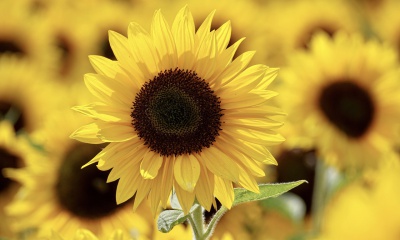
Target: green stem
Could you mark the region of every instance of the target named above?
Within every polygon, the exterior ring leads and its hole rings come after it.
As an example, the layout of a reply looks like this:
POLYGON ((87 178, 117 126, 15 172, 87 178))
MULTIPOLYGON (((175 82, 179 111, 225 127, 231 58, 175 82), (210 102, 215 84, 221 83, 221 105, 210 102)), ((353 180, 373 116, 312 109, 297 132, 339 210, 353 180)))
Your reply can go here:
POLYGON ((204 238, 204 225, 203 210, 201 206, 199 205, 190 215, 189 213, 188 219, 191 226, 192 226, 194 238, 196 240, 203 240, 204 238))
POLYGON ((315 236, 319 234, 321 230, 322 221, 327 191, 326 193, 327 188, 326 175, 327 171, 327 167, 324 162, 319 158, 316 163, 316 170, 315 174, 313 194, 312 205, 312 234, 315 236))
POLYGON ((215 214, 208 225, 208 226, 204 234, 204 238, 205 240, 209 239, 212 235, 218 222, 221 218, 228 210, 226 207, 222 206, 221 207, 215 214))

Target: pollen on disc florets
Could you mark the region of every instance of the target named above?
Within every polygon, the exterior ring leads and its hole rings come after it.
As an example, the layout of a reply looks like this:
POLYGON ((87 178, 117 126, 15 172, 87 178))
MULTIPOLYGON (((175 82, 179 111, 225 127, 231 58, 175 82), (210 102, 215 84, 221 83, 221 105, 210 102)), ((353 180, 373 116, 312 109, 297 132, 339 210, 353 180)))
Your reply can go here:
POLYGON ((162 156, 166 156, 188 154, 202 151, 202 149, 210 147, 218 136, 221 129, 221 120, 222 112, 219 99, 206 81, 198 76, 194 71, 186 70, 176 69, 172 69, 161 72, 153 79, 145 83, 137 94, 133 103, 131 116, 133 125, 139 136, 150 149, 158 153, 162 156))

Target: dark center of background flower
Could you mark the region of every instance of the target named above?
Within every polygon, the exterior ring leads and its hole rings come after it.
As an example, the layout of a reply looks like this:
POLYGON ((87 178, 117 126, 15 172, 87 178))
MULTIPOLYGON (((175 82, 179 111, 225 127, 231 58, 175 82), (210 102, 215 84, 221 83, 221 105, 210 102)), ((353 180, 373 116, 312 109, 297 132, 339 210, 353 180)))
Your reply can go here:
POLYGON ((217 211, 220 209, 222 205, 220 201, 216 198, 215 197, 216 207, 215 209, 213 205, 210 209, 210 211, 204 210, 203 212, 203 216, 206 224, 210 223, 210 222, 217 211))
POLYGON ((221 129, 221 120, 222 112, 219 99, 209 85, 203 79, 199 78, 194 71, 176 69, 163 71, 153 79, 145 83, 137 95, 133 104, 132 119, 132 124, 140 137, 150 149, 164 156, 188 154, 196 152, 201 152, 202 149, 210 147, 221 129))
POLYGON ((104 145, 95 145, 79 143, 67 153, 63 162, 60 166, 58 180, 55 187, 57 197, 61 206, 72 214, 76 216, 88 219, 94 219, 110 215, 116 211, 122 205, 117 205, 115 198, 117 182, 106 183, 106 181, 109 171, 101 171, 93 164, 82 169, 80 168, 98 153, 99 153, 104 145))
POLYGON ((19 43, 10 39, 4 38, 6 39, 0 39, 0 54, 9 53, 15 54, 19 54, 24 55, 25 53, 24 49, 21 47, 19 43))
POLYGON ((316 151, 313 149, 309 150, 297 148, 293 149, 282 150, 277 156, 278 165, 276 166, 277 182, 287 182, 296 181, 299 179, 303 179, 308 181, 308 184, 303 184, 289 191, 299 196, 304 202, 306 206, 306 212, 308 215, 311 211, 313 191, 314 190, 315 168, 317 159, 316 156, 316 151))
POLYGON ((68 37, 63 34, 60 34, 56 39, 57 47, 60 49, 61 53, 61 59, 60 74, 63 75, 67 75, 71 68, 71 67, 74 55, 73 47, 70 40, 69 41, 68 37))
POLYGON ((21 109, 17 106, 6 101, 0 100, 0 119, 5 119, 12 123, 14 128, 14 131, 17 132, 25 127, 26 127, 26 120, 24 115, 21 109))
POLYGON ((20 158, 11 153, 5 149, 0 147, 0 193, 4 191, 6 191, 13 181, 10 179, 5 177, 3 174, 2 170, 6 168, 17 168, 21 160, 20 158))
POLYGON ((364 89, 356 84, 352 81, 336 81, 323 89, 319 98, 319 107, 330 122, 349 137, 354 138, 360 138, 365 134, 373 122, 375 111, 373 100, 368 92, 364 89))

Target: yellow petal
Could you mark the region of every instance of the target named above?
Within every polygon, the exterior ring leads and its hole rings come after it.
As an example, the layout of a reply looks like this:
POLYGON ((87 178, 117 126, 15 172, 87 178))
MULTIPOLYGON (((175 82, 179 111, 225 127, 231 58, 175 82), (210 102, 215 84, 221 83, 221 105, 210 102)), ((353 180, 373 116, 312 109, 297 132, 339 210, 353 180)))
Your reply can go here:
POLYGON ((109 59, 102 56, 93 55, 89 55, 89 60, 95 71, 99 74, 101 74, 111 78, 113 78, 116 76, 117 72, 121 71, 117 61, 113 61, 109 59))
POLYGON ((201 165, 201 167, 200 176, 195 188, 196 198, 203 207, 208 211, 210 211, 214 198, 214 175, 209 171, 208 171, 206 167, 201 165))
POLYGON ((117 58, 118 62, 122 67, 128 71, 129 71, 134 75, 143 78, 143 73, 140 72, 136 63, 135 60, 133 53, 132 53, 128 39, 124 36, 118 33, 113 31, 109 31, 109 37, 110 45, 116 58, 117 58))
POLYGON ((257 90, 259 91, 254 90, 250 92, 245 94, 239 95, 241 96, 236 95, 234 91, 227 92, 222 95, 220 95, 221 101, 221 108, 224 109, 239 108, 243 108, 255 106, 261 104, 265 102, 269 99, 275 96, 277 96, 277 93, 272 91, 264 90, 257 90))
POLYGON ((177 66, 177 54, 175 42, 169 25, 162 14, 160 10, 155 12, 151 28, 151 34, 153 38, 154 44, 158 51, 162 62, 162 66, 166 69, 159 69, 162 70, 173 68, 177 66))
POLYGON ((215 181, 215 185, 214 192, 215 195, 221 203, 221 204, 229 209, 231 208, 234 200, 234 193, 232 183, 231 181, 215 176, 214 181, 215 181))
POLYGON ((241 169, 239 179, 239 184, 243 187, 253 192, 258 193, 259 193, 259 189, 258 184, 254 177, 247 171, 243 169, 241 169))
POLYGON ((226 92, 235 92, 238 94, 243 94, 249 92, 254 89, 255 89, 257 85, 259 85, 261 81, 264 77, 267 69, 269 68, 264 65, 255 65, 248 68, 242 72, 237 76, 230 81, 228 81, 219 89, 216 92, 217 95, 220 95, 226 92))
POLYGON ((194 156, 190 155, 183 155, 176 157, 176 158, 174 166, 174 175, 176 182, 180 185, 182 189, 189 192, 193 192, 200 175, 200 165, 198 161, 194 156))
POLYGON ((249 51, 251 52, 246 52, 237 57, 233 62, 228 65, 218 78, 219 84, 223 85, 225 82, 229 81, 236 76, 247 67, 247 66, 253 57, 255 53, 255 51, 249 51))
POLYGON ((141 187, 141 183, 142 179, 138 173, 139 169, 139 166, 132 166, 131 170, 130 168, 131 173, 130 174, 126 174, 121 177, 118 182, 116 194, 116 198, 117 204, 120 204, 128 200, 133 197, 133 196, 139 187, 141 187))
POLYGON ((124 109, 126 110, 114 108, 113 106, 106 106, 101 104, 95 103, 91 103, 91 104, 79 106, 72 107, 71 109, 85 115, 97 120, 98 119, 103 121, 120 122, 131 123, 132 119, 130 115, 131 109, 124 109))
POLYGON ((213 31, 206 37, 203 40, 200 44, 198 50, 196 58, 197 58, 196 65, 196 72, 200 77, 204 79, 208 79, 214 72, 217 60, 216 56, 217 50, 217 44, 216 40, 215 31, 213 31))
POLYGON ((204 157, 205 161, 204 161, 206 166, 212 173, 225 179, 228 179, 234 182, 237 182, 239 178, 239 171, 237 166, 235 162, 222 151, 216 148, 210 148, 202 152, 201 156, 204 157))
POLYGON ((231 23, 229 20, 216 30, 216 35, 218 46, 218 53, 220 54, 225 50, 229 43, 231 39, 231 23))
POLYGON ((166 207, 172 189, 174 177, 173 176, 174 161, 173 157, 165 157, 163 158, 164 166, 162 167, 163 173, 161 183, 161 202, 163 205, 163 207, 166 207))
POLYGON ((221 80, 228 77, 226 72, 223 76, 221 72, 224 72, 226 67, 231 63, 234 56, 237 50, 244 38, 242 38, 236 42, 227 49, 226 49, 219 55, 218 56, 218 61, 216 62, 216 66, 213 75, 207 80, 209 81, 211 85, 213 85, 215 89, 218 89, 222 83, 221 80))
POLYGON ((159 156, 154 152, 150 150, 143 156, 143 159, 140 166, 140 172, 143 178, 146 179, 153 179, 156 177, 163 162, 163 158, 159 156))
POLYGON ((140 182, 138 183, 140 184, 135 196, 135 200, 134 202, 133 209, 135 212, 137 208, 143 200, 144 198, 148 196, 150 189, 152 180, 146 179, 141 178, 140 182))
POLYGON ((192 70, 195 59, 194 52, 193 52, 195 44, 195 27, 192 15, 187 6, 186 6, 180 10, 177 15, 173 23, 172 28, 172 33, 174 37, 177 49, 178 57, 178 66, 182 69, 187 69, 192 70))
POLYGON ((92 123, 85 125, 74 131, 69 137, 79 141, 92 144, 100 144, 105 142, 99 138, 98 134, 100 130, 97 124, 95 123, 92 123))
POLYGON ((212 25, 212 20, 215 14, 215 11, 217 10, 213 10, 207 17, 203 22, 198 29, 196 33, 196 35, 200 42, 210 33, 211 23, 212 25))
POLYGON ((189 213, 190 208, 193 206, 195 197, 195 193, 193 192, 188 192, 184 190, 176 183, 177 184, 174 184, 176 194, 178 198, 180 204, 185 215, 189 213))
POLYGON ((145 71, 152 76, 156 75, 160 71, 159 66, 160 60, 152 39, 148 32, 142 27, 138 23, 132 22, 129 25, 128 34, 130 46, 137 59, 140 69, 145 71))
POLYGON ((108 142, 122 142, 130 140, 136 137, 137 137, 137 135, 133 127, 134 126, 122 124, 106 123, 95 123, 98 124, 100 129, 99 134, 99 136, 103 141, 108 142))

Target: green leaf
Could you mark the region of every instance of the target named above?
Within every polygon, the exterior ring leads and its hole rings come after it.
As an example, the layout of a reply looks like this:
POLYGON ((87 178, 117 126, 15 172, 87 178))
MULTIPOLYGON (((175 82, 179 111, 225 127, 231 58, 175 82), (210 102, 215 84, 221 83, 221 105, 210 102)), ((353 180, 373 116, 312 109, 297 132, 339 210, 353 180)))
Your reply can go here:
POLYGON ((182 223, 187 220, 188 215, 184 216, 184 215, 183 211, 179 210, 164 210, 159 215, 157 224, 158 226, 158 230, 164 233, 166 233, 172 230, 174 226, 175 226, 182 223))
MULTIPOLYGON (((184 222, 194 210, 202 206, 196 203, 190 208, 188 215, 185 216, 183 211, 181 209, 165 210, 160 213, 158 220, 158 230, 165 233, 170 231, 174 228, 173 227, 184 222)), ((174 204, 179 204, 179 203, 176 198, 176 203, 174 204)), ((171 201, 172 203, 172 198, 171 201)))
POLYGON ((170 200, 172 209, 181 210, 182 210, 182 206, 181 208, 179 201, 175 192, 174 190, 171 195, 171 199, 170 197, 171 201, 170 200))
POLYGON ((300 181, 284 183, 264 184, 260 184, 259 187, 260 193, 255 193, 243 188, 235 188, 234 191, 235 195, 235 199, 233 203, 233 207, 239 204, 253 201, 257 201, 266 199, 271 197, 275 197, 280 195, 298 186, 303 183, 308 182, 304 180, 300 180, 300 181))
POLYGON ((270 198, 263 200, 259 202, 262 207, 268 211, 276 211, 287 217, 291 220, 296 223, 300 223, 304 219, 306 208, 304 201, 297 195, 289 192, 287 192, 275 198, 270 198))

